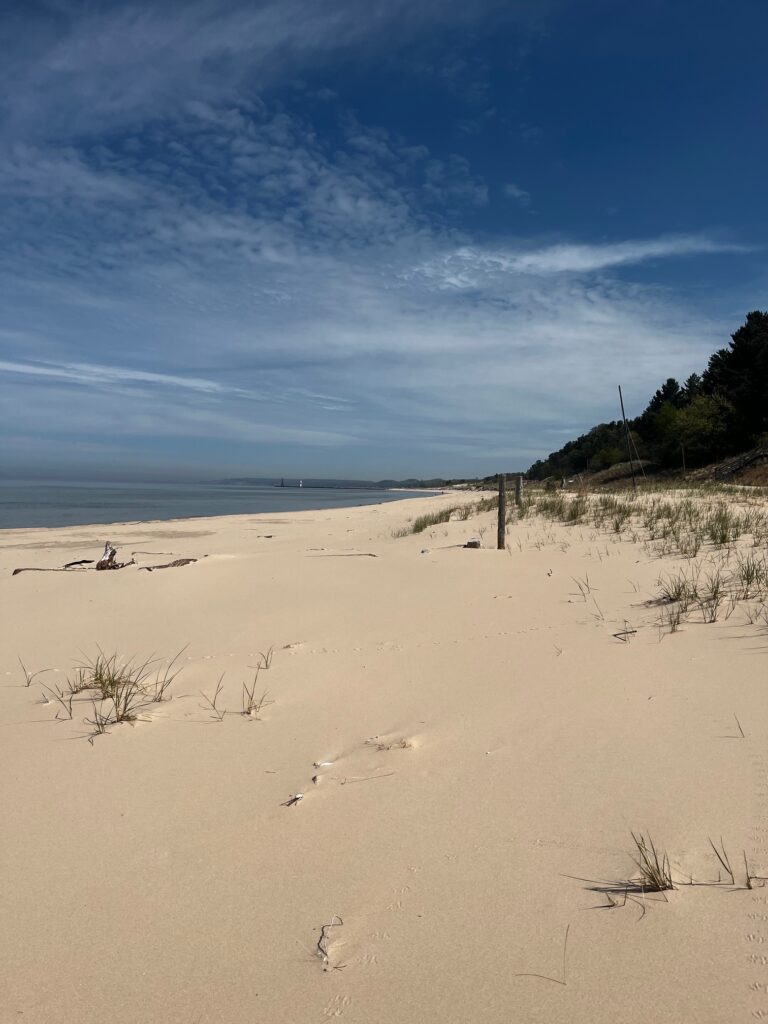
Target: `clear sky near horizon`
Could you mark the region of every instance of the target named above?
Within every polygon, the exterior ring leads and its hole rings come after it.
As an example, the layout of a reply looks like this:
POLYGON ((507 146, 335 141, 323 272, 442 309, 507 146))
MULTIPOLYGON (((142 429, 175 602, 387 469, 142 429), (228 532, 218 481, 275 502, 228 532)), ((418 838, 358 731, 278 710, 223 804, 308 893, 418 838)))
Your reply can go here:
POLYGON ((768 4, 759 1, 477 0, 470 4, 435 0, 188 0, 184 3, 3 0, 0 17, 0 470, 9 476, 212 477, 241 474, 351 477, 470 476, 525 467, 600 421, 618 417, 616 383, 623 383, 629 414, 637 414, 663 379, 700 370, 751 309, 767 307, 766 190, 768 86, 765 63, 768 4))

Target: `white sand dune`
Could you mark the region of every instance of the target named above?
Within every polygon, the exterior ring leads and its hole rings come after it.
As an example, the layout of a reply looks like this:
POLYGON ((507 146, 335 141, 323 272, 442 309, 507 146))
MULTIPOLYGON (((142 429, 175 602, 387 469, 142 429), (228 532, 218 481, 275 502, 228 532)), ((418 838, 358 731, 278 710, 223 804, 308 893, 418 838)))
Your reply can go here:
POLYGON ((737 614, 708 626, 692 621, 661 640, 651 599, 658 575, 671 566, 622 537, 530 519, 509 527, 509 551, 495 552, 494 512, 395 540, 391 532, 415 515, 464 500, 446 495, 356 509, 54 530, 4 531, 0 536, 0 759, 3 839, 0 863, 0 1021, 30 1024, 305 1024, 338 1018, 349 1024, 738 1022, 768 1018, 768 889, 745 888, 743 850, 753 875, 768 875, 767 632, 737 614), (88 743, 90 701, 75 698, 73 721, 56 721, 39 684, 54 685, 98 647, 127 656, 171 656, 186 644, 172 700, 88 743), (672 892, 630 899, 593 890, 634 876, 632 830, 645 832, 668 851, 676 880, 716 881, 720 868, 708 840, 723 841, 736 872, 736 885, 680 885, 672 892), (107 538, 142 565, 195 556, 199 562, 170 570, 10 574, 16 565, 49 566, 98 555, 107 538), (258 679, 272 701, 255 721, 240 715, 242 685, 269 647, 273 661, 258 679), (216 721, 199 693, 211 695, 223 673, 223 721, 216 721), (483 550, 458 546, 484 527, 483 550), (47 669, 26 688, 18 659, 31 671, 47 669), (592 587, 586 602, 573 578, 592 587), (636 628, 625 643, 612 634, 636 628))

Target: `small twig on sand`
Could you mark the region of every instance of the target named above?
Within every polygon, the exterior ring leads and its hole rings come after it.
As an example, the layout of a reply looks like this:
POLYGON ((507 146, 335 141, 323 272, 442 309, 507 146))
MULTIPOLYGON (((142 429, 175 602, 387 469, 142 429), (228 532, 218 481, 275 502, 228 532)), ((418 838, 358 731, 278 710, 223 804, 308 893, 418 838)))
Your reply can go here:
POLYGON ((637 633, 637 629, 626 629, 613 634, 613 637, 623 642, 628 642, 628 637, 637 633))
POLYGON ((343 785, 359 782, 375 780, 376 779, 390 777, 396 773, 392 771, 381 774, 368 777, 354 778, 349 778, 345 777, 340 784, 343 785))
POLYGON ((566 926, 563 950, 563 980, 535 973, 517 973, 515 977, 534 977, 552 982, 565 987, 567 983, 567 948, 570 925, 570 923, 566 926))
POLYGON ((328 932, 334 927, 338 927, 343 925, 343 919, 338 915, 333 915, 330 923, 322 926, 320 936, 316 944, 317 954, 327 965, 328 962, 328 932))

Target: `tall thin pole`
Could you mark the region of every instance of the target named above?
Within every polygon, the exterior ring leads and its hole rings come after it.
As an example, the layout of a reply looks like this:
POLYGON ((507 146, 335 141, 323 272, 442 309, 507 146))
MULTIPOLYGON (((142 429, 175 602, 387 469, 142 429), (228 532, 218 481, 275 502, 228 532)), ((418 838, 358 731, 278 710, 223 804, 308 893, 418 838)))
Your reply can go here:
POLYGON ((622 415, 626 438, 632 478, 633 491, 636 491, 636 483, 632 456, 630 435, 626 418, 621 387, 619 384, 618 388, 620 400, 622 415))
POLYGON ((498 550, 504 550, 506 546, 505 541, 506 511, 506 475, 500 472, 499 477, 498 512, 498 521, 497 544, 498 550))

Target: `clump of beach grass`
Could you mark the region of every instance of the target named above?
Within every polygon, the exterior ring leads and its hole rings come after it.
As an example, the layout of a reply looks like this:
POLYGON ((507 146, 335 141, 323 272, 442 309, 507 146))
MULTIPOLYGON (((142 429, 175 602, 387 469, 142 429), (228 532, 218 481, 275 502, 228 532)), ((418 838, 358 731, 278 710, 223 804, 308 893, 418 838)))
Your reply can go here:
POLYGON ((726 595, 726 578, 719 568, 707 575, 699 603, 704 622, 711 623, 717 621, 719 609, 726 595))
POLYGON ((652 892, 661 892, 675 889, 671 876, 669 861, 667 854, 658 851, 652 838, 641 833, 631 833, 636 849, 636 854, 633 859, 640 873, 640 884, 644 890, 652 892))
MULTIPOLYGON (((91 716, 84 719, 85 724, 91 726, 92 730, 88 737, 92 742, 94 736, 104 734, 110 724, 137 721, 142 711, 150 706, 170 699, 170 689, 180 670, 178 664, 183 648, 169 661, 163 665, 153 658, 138 662, 135 658, 124 659, 116 652, 109 654, 99 649, 96 656, 79 663, 67 678, 65 686, 42 686, 45 702, 57 704, 56 719, 74 719, 75 701, 88 700, 92 709, 91 716)), ((38 673, 29 673, 20 661, 30 684, 38 673)))
POLYGON ((744 555, 737 556, 736 575, 740 586, 739 599, 747 600, 756 595, 760 595, 768 585, 768 565, 765 560, 758 559, 752 551, 744 555))
POLYGON ((34 672, 29 672, 21 658, 18 658, 19 663, 23 672, 25 681, 25 685, 28 689, 36 677, 46 672, 50 671, 50 669, 40 669, 34 672))
POLYGON ((152 657, 140 662, 133 658, 124 660, 116 652, 109 655, 99 649, 95 658, 87 660, 77 668, 75 675, 70 681, 70 689, 75 693, 96 689, 102 702, 111 701, 113 709, 111 719, 117 723, 135 721, 143 709, 153 703, 159 703, 169 699, 169 690, 180 671, 176 664, 184 649, 183 647, 164 667, 156 668, 157 660, 152 657))
POLYGON ((271 665, 274 653, 274 645, 271 645, 266 652, 259 652, 260 658, 260 668, 267 670, 271 667, 271 665))
POLYGON ((159 703, 169 699, 167 695, 171 686, 181 671, 181 667, 175 667, 177 662, 188 645, 184 646, 169 662, 164 670, 158 669, 151 685, 151 701, 155 703, 159 703))
POLYGON ((222 722, 227 714, 238 714, 253 720, 259 720, 260 713, 266 707, 274 703, 267 690, 259 691, 259 677, 261 671, 270 667, 274 648, 270 647, 267 653, 261 652, 259 661, 251 681, 242 683, 241 708, 239 712, 231 711, 219 705, 223 687, 224 674, 221 675, 211 696, 200 690, 200 694, 204 702, 200 707, 209 712, 211 718, 218 722, 222 722))
POLYGON ((88 736, 89 742, 93 743, 93 739, 97 736, 107 733, 109 725, 114 724, 116 720, 113 714, 109 709, 105 710, 104 706, 95 700, 92 700, 92 718, 85 718, 84 723, 92 727, 92 733, 88 736))
POLYGON ((406 525, 392 530, 390 535, 396 539, 415 534, 421 533, 433 527, 455 520, 465 522, 480 514, 498 509, 498 496, 490 496, 481 499, 476 502, 469 502, 459 505, 451 506, 432 513, 426 513, 417 517, 406 525))
POLYGON ((223 687, 223 683, 224 673, 218 680, 213 696, 214 697, 210 697, 201 690, 200 693, 206 703, 207 708, 211 711, 211 715, 216 721, 221 722, 226 714, 226 710, 218 707, 217 703, 223 687))
POLYGON ((57 683, 53 688, 42 686, 43 691, 49 696, 45 699, 45 703, 52 701, 59 705, 55 717, 58 720, 62 718, 71 720, 73 717, 73 694, 70 692, 68 696, 57 683))
POLYGON ((410 533, 417 534, 423 532, 433 526, 449 522, 455 509, 453 507, 436 512, 422 515, 416 518, 413 522, 410 533))
POLYGON ((411 534, 412 530, 411 530, 410 526, 405 526, 396 528, 391 531, 391 536, 395 539, 400 539, 411 534))
POLYGON ((243 683, 242 688, 242 714, 247 717, 258 720, 259 715, 263 708, 275 702, 269 699, 269 693, 265 690, 260 696, 256 696, 259 673, 258 668, 251 683, 243 683))

